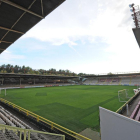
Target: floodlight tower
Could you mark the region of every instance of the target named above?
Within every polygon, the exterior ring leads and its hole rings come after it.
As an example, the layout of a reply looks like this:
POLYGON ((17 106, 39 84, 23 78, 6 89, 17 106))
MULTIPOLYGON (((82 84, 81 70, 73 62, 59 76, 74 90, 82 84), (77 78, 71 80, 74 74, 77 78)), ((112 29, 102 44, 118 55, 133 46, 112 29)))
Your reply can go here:
POLYGON ((134 3, 129 5, 131 13, 132 12, 133 12, 132 16, 134 21, 134 23, 136 27, 136 28, 140 28, 140 10, 138 5, 135 5, 134 3))

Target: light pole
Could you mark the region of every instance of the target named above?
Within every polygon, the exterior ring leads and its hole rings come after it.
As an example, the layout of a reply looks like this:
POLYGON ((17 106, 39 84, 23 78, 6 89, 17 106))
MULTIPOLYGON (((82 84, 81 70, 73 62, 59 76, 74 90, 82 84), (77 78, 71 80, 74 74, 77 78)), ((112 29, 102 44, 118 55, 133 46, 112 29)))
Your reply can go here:
POLYGON ((134 21, 134 23, 136 27, 136 28, 140 28, 139 21, 140 23, 139 19, 140 21, 140 13, 139 6, 134 4, 135 3, 129 5, 131 13, 132 12, 133 12, 132 16, 134 21))

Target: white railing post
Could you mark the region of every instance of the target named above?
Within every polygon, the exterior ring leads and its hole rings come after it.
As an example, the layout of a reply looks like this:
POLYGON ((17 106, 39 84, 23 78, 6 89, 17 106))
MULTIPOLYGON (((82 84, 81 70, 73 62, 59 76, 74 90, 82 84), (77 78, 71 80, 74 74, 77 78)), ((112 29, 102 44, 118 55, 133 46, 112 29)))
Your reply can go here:
POLYGON ((5 90, 5 97, 6 95, 6 88, 5 90))
POLYGON ((26 140, 26 130, 24 130, 24 140, 26 140))
POLYGON ((22 137, 22 131, 20 129, 20 140, 23 140, 21 139, 22 137))
POLYGON ((62 138, 62 140, 65 140, 65 135, 63 135, 62 138))
POLYGON ((30 140, 30 129, 28 132, 28 140, 30 140))

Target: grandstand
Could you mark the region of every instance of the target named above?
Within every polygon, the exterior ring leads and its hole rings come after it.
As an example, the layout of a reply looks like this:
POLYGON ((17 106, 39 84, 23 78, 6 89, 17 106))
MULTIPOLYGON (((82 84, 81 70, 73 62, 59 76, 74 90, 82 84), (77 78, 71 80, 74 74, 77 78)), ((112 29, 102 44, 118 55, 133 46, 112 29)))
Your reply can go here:
POLYGON ((72 82, 73 78, 75 81, 75 79, 79 79, 79 77, 75 76, 51 76, 41 75, 25 74, 16 74, 4 73, 6 74, 0 73, 0 86, 3 87, 10 87, 14 86, 21 87, 32 85, 40 86, 41 85, 48 85, 69 84, 74 83, 72 82), (70 80, 71 78, 72 80, 70 80))
POLYGON ((135 76, 131 78, 131 85, 140 85, 140 76, 135 76))
POLYGON ((121 84, 124 85, 129 85, 130 81, 130 77, 122 77, 121 80, 121 84))
POLYGON ((83 82, 83 84, 88 85, 140 85, 140 73, 131 73, 129 74, 122 74, 106 75, 100 75, 88 76, 84 76, 87 78, 86 81, 83 82))
POLYGON ((14 140, 25 139, 26 136, 29 140, 29 136, 30 138, 30 140, 49 140, 47 139, 56 140, 61 140, 63 138, 64 140, 64 136, 62 135, 55 135, 54 133, 54 135, 50 133, 45 133, 48 135, 42 134, 37 133, 37 131, 33 131, 33 128, 31 127, 26 123, 22 120, 17 117, 13 114, 9 112, 9 111, 5 109, 1 106, 0 107, 0 139, 3 140, 8 140, 6 139, 14 140), (30 136, 29 135, 28 133, 25 137, 25 133, 22 132, 22 134, 20 131, 21 129, 24 130, 25 131, 26 129, 30 130, 30 136), (18 128, 17 128, 15 127, 20 127, 18 128), (12 127, 7 127, 10 126, 12 127), (21 128, 20 130, 19 128, 20 128, 21 128))
POLYGON ((96 85, 98 83, 98 79, 93 78, 89 78, 83 82, 85 83, 83 84, 90 85, 96 85))

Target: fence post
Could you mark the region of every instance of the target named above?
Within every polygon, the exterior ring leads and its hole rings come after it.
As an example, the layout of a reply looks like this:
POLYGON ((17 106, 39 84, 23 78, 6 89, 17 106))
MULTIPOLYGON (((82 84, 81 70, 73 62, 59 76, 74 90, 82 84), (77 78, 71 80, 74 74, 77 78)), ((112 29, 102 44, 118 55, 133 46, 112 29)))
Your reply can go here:
POLYGON ((28 132, 28 140, 30 140, 30 129, 28 132))
POLYGON ((37 116, 37 122, 39 122, 39 116, 37 116))
POLYGON ((28 117, 29 114, 27 110, 26 114, 28 117))
POLYGON ((65 140, 65 135, 63 135, 62 138, 62 140, 65 140))
POLYGON ((53 130, 53 122, 51 125, 51 129, 53 130))
POLYGON ((23 140, 21 139, 22 137, 22 131, 20 129, 20 140, 23 140))
POLYGON ((24 130, 24 140, 26 140, 26 130, 24 130))

